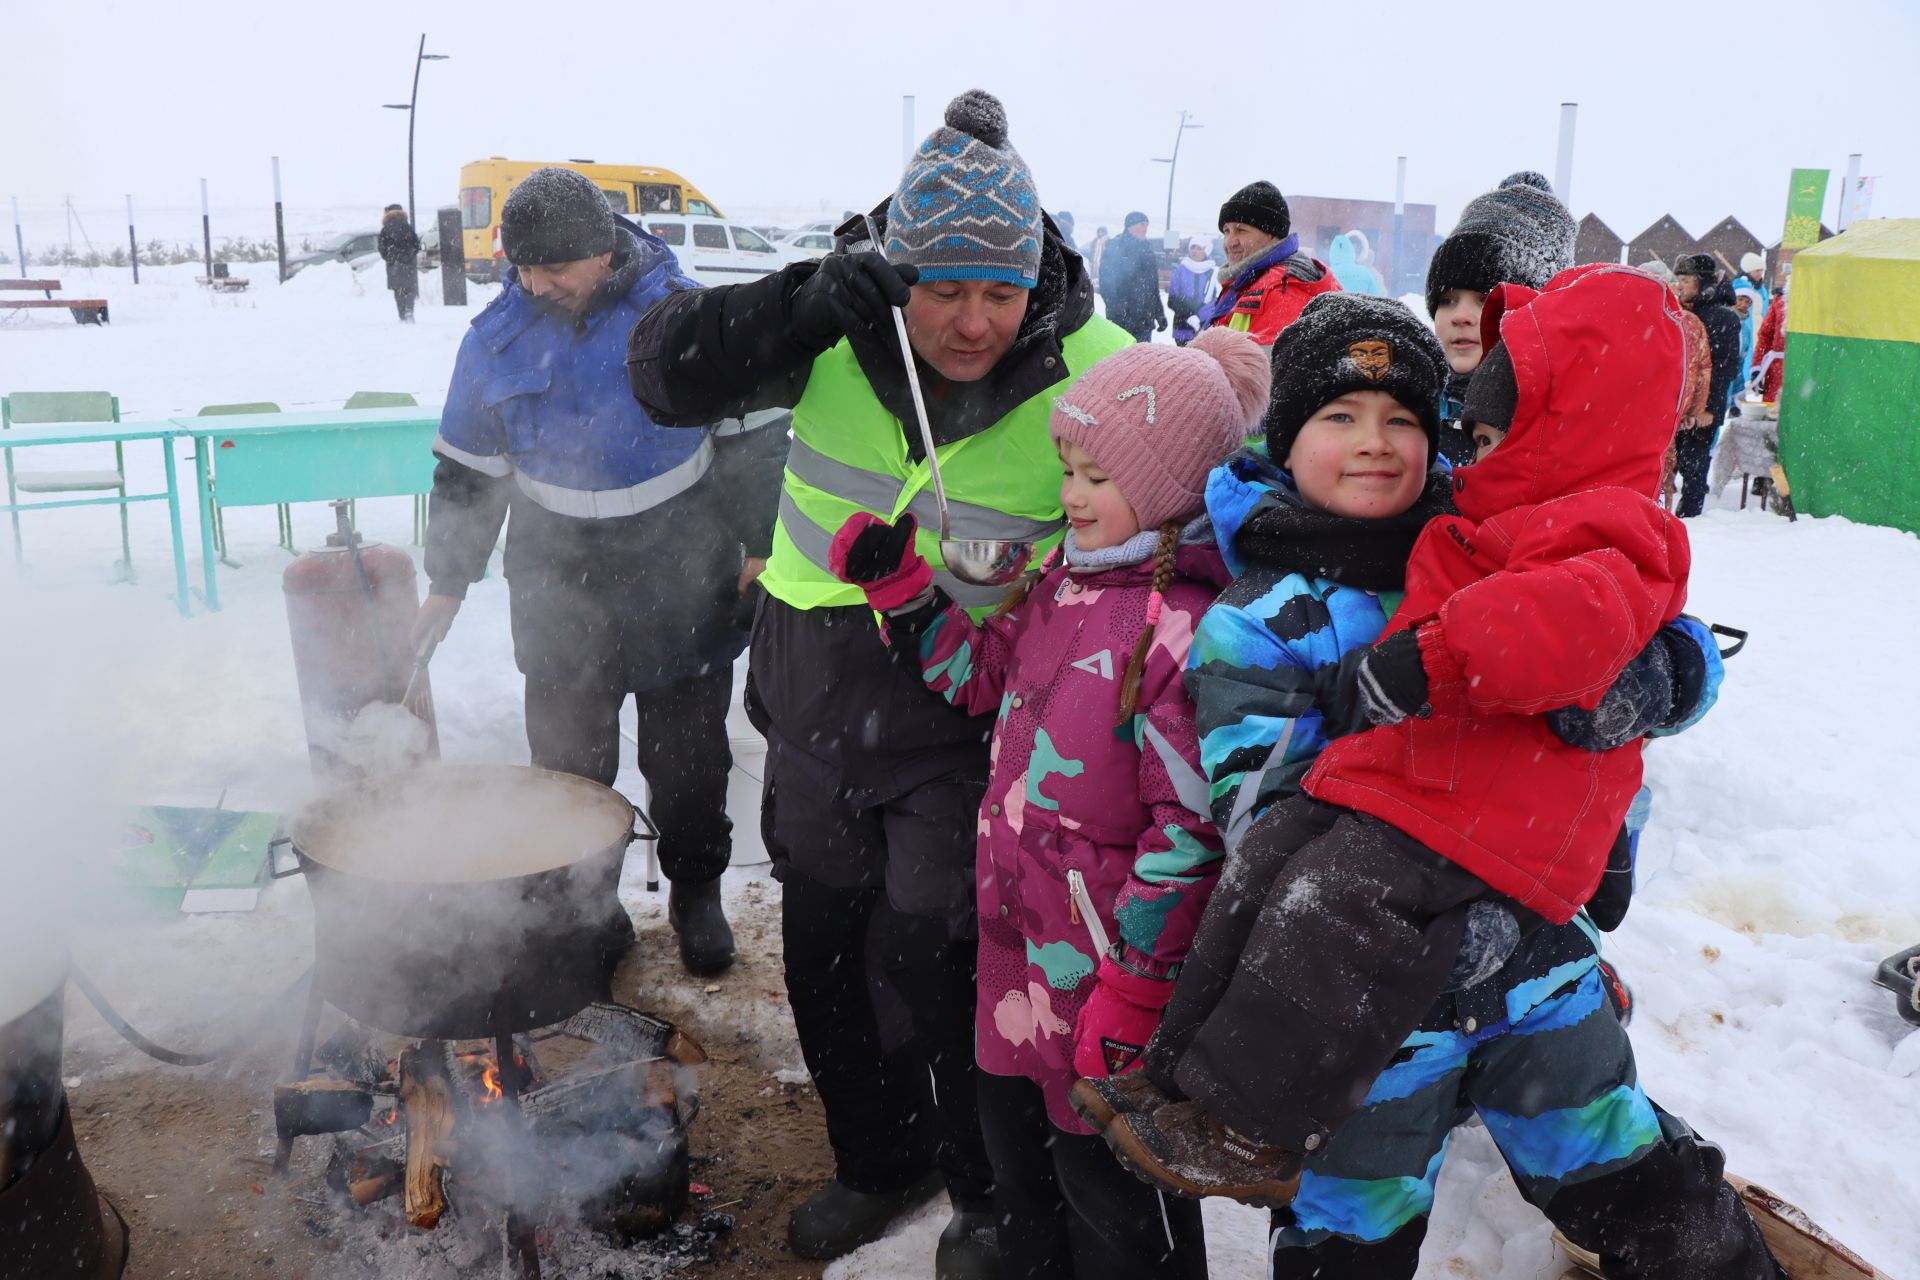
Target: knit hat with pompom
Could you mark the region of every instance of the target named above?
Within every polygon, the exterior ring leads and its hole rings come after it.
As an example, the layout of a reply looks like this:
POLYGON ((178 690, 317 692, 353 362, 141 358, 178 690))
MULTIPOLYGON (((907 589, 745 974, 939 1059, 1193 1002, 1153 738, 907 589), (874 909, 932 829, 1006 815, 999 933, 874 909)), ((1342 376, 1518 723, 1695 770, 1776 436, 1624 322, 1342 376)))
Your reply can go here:
POLYGON ((1055 401, 1049 424, 1054 441, 1077 444, 1103 468, 1133 510, 1142 529, 1153 529, 1172 519, 1193 517, 1203 510, 1207 474, 1240 446, 1257 426, 1268 401, 1271 373, 1266 351, 1241 332, 1210 327, 1183 348, 1156 344, 1131 345, 1089 367, 1055 401))
POLYGON ((1458 224, 1436 250, 1429 266, 1425 296, 1430 314, 1436 314, 1442 295, 1454 288, 1489 293, 1499 283, 1515 283, 1539 290, 1555 275, 1573 265, 1577 225, 1544 176, 1532 171, 1519 171, 1504 178, 1498 188, 1475 197, 1463 208, 1458 224))
POLYGON ((975 88, 950 101, 942 123, 918 147, 887 210, 885 249, 890 262, 918 267, 920 281, 959 280, 1001 281, 1032 289, 1038 282, 1042 248, 1042 209, 1028 166, 1008 140, 1008 124, 1003 105, 992 95, 975 88))

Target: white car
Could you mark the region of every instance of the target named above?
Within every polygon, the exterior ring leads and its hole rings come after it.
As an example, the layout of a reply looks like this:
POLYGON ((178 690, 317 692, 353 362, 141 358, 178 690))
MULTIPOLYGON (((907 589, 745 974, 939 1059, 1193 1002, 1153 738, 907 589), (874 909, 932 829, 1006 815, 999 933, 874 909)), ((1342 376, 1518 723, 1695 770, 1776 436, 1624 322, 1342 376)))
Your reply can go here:
POLYGON ((835 235, 830 231, 801 231, 778 243, 778 247, 791 251, 798 255, 808 258, 820 257, 832 252, 835 244, 835 235))
POLYGON ((781 232, 774 237, 777 242, 790 243, 804 236, 824 234, 831 238, 839 223, 835 221, 816 221, 804 225, 798 228, 781 232))
POLYGON ((701 283, 712 285, 735 283, 771 274, 793 261, 812 256, 804 251, 783 249, 743 223, 708 216, 655 214, 640 217, 645 228, 672 248, 683 271, 701 283))

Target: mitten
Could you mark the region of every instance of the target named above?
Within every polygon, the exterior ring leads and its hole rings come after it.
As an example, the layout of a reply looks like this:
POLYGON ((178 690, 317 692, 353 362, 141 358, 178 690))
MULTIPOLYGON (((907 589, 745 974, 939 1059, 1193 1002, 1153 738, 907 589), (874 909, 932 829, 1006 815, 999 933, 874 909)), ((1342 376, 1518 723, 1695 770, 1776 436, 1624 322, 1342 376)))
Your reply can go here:
POLYGON ((1377 726, 1393 725, 1410 716, 1424 718, 1433 714, 1427 699, 1428 681, 1416 632, 1403 629, 1367 649, 1357 664, 1357 690, 1361 712, 1370 723, 1377 726))
POLYGON ((829 566, 839 579, 862 588, 875 611, 885 612, 911 603, 931 586, 932 568, 913 546, 918 523, 910 513, 902 516, 899 523, 890 525, 884 520, 865 511, 850 516, 833 538, 829 553, 829 566))
POLYGON ((1163 1011, 1173 992, 1173 981, 1150 978, 1126 969, 1110 957, 1103 957, 1096 975, 1096 987, 1077 1017, 1073 1068, 1079 1076, 1096 1078, 1120 1074, 1136 1066, 1145 1046, 1162 1019, 1163 1011))

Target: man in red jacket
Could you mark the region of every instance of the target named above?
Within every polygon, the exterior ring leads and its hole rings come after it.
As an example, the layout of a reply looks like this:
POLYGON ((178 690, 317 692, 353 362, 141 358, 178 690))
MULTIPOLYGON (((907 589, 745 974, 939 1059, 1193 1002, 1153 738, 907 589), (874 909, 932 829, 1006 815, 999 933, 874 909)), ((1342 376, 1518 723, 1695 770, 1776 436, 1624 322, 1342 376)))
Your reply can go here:
POLYGON ((1684 527, 1654 499, 1681 394, 1685 354, 1677 298, 1657 280, 1627 268, 1594 265, 1560 273, 1540 292, 1509 284, 1495 288, 1482 315, 1485 359, 1468 396, 1496 400, 1511 429, 1487 459, 1455 473, 1457 516, 1436 517, 1422 532, 1408 563, 1405 596, 1381 641, 1342 660, 1338 680, 1373 729, 1330 742, 1304 781, 1307 795, 1277 807, 1248 831, 1243 850, 1267 833, 1293 844, 1266 892, 1233 980, 1183 1055, 1173 1080, 1188 1100, 1135 1116, 1107 1131, 1117 1155, 1145 1179, 1184 1195, 1220 1194, 1273 1206, 1291 1198, 1303 1154, 1320 1150, 1350 1116, 1447 981, 1475 904, 1500 903, 1526 924, 1565 924, 1593 893, 1641 778, 1639 743, 1596 753, 1567 745, 1552 732, 1545 713, 1572 705, 1593 709, 1624 666, 1683 607, 1690 556, 1684 527))
POLYGON ((1195 329, 1221 325, 1245 332, 1258 344, 1271 348, 1282 330, 1297 319, 1313 296, 1342 289, 1327 265, 1301 250, 1299 237, 1291 233, 1290 210, 1279 190, 1269 181, 1256 181, 1241 189, 1220 207, 1219 224, 1228 261, 1218 274, 1223 291, 1196 315, 1195 329))

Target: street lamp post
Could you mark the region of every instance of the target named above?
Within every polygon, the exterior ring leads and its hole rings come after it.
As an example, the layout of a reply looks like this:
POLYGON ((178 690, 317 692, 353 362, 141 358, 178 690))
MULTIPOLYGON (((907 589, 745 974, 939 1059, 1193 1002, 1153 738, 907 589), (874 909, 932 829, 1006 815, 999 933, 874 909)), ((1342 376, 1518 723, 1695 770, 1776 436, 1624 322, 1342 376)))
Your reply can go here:
POLYGON ((417 54, 410 101, 406 104, 382 104, 384 108, 405 111, 409 114, 408 145, 408 216, 410 224, 417 225, 414 202, 414 127, 416 118, 420 65, 425 60, 446 60, 449 55, 429 55, 424 53, 425 36, 423 32, 417 54))
POLYGON ((1175 177, 1177 170, 1177 161, 1180 143, 1185 131, 1205 127, 1202 125, 1189 122, 1190 113, 1183 109, 1180 114, 1180 123, 1172 156, 1165 158, 1155 158, 1155 163, 1166 163, 1170 165, 1164 231, 1171 247, 1173 232, 1171 221, 1171 212, 1175 177))

